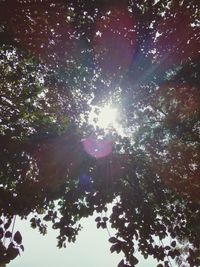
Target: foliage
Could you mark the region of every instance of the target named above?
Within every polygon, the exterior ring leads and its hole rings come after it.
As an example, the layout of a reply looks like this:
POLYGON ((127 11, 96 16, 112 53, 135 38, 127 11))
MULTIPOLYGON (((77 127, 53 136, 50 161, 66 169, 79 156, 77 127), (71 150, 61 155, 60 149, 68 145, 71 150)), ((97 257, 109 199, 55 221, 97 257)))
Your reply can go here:
POLYGON ((21 234, 14 229, 16 215, 25 219, 31 214, 31 227, 38 228, 42 235, 46 233, 46 221, 51 221, 53 229, 59 229, 58 247, 63 247, 68 242, 74 241, 81 227, 78 220, 90 216, 96 211, 102 214, 96 218, 97 228, 105 228, 110 226, 116 230, 116 236, 108 238, 111 245, 111 252, 124 252, 124 258, 117 267, 135 266, 139 261, 134 255, 136 247, 146 259, 151 254, 158 262, 158 266, 170 266, 170 259, 182 260, 178 240, 187 240, 189 244, 185 259, 189 266, 199 266, 200 233, 199 222, 200 217, 199 180, 200 111, 199 72, 199 15, 200 9, 198 1, 142 1, 44 1, 32 2, 15 0, 10 7, 9 1, 0 1, 0 60, 1 64, 0 91, 0 155, 1 159, 0 184, 0 263, 7 263, 16 257, 23 248, 21 234), (109 100, 120 108, 122 114, 121 123, 128 133, 123 137, 113 130, 105 134, 101 128, 95 131, 87 122, 90 103, 100 105, 109 100), (83 143, 90 137, 95 138, 99 135, 112 144, 112 153, 102 158, 93 157, 85 151, 83 143), (112 202, 112 213, 107 215, 107 206, 112 202))

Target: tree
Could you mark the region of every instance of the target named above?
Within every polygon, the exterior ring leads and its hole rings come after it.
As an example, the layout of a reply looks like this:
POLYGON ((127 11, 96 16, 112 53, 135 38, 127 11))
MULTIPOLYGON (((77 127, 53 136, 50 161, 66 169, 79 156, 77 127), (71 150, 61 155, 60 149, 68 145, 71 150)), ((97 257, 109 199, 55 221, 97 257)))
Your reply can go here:
POLYGON ((38 229, 42 234, 46 233, 45 221, 51 221, 53 229, 59 229, 58 247, 64 247, 66 242, 74 241, 81 227, 78 223, 80 219, 91 215, 96 211, 102 214, 96 218, 97 228, 106 228, 109 224, 117 230, 115 237, 110 237, 111 252, 124 252, 124 259, 119 263, 119 267, 135 266, 138 262, 134 252, 137 247, 146 259, 150 254, 159 261, 158 266, 170 266, 170 258, 181 260, 177 240, 187 240, 190 244, 186 261, 191 266, 199 266, 200 231, 198 224, 200 215, 199 192, 199 121, 200 108, 198 43, 199 39, 199 3, 195 1, 139 1, 96 1, 90 3, 86 1, 44 1, 37 3, 22 1, 15 1, 11 8, 6 0, 1 2, 0 15, 1 54, 0 103, 1 112, 0 145, 1 160, 0 187, 0 207, 1 211, 0 230, 0 263, 7 263, 16 257, 23 248, 21 234, 13 229, 16 215, 25 218, 32 212, 31 226, 38 229), (94 128, 86 122, 90 108, 89 103, 99 106, 109 101, 119 106, 124 117, 121 123, 128 133, 121 137, 114 129, 109 132, 94 128), (112 213, 107 215, 107 203, 113 203, 112 213), (171 237, 171 244, 165 244, 167 235, 171 237), (102 153, 89 153, 88 148, 102 153))

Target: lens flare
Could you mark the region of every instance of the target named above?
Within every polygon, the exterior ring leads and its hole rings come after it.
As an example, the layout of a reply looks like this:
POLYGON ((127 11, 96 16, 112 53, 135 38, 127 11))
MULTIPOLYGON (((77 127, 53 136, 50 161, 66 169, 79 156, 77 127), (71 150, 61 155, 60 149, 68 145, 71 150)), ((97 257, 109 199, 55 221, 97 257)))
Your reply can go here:
POLYGON ((107 156, 112 153, 112 143, 107 140, 97 139, 99 138, 95 137, 89 136, 91 137, 85 138, 86 139, 82 140, 83 146, 86 152, 93 157, 98 158, 102 158, 107 156))

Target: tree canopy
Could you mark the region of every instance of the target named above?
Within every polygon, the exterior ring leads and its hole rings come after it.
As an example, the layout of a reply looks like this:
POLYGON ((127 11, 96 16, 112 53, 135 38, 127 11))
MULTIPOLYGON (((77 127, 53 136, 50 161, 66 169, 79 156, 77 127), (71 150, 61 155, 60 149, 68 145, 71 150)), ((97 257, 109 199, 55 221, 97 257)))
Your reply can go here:
POLYGON ((123 252, 124 257, 117 267, 129 267, 137 265, 138 261, 134 254, 137 248, 146 259, 150 255, 157 259, 159 267, 171 265, 171 259, 193 266, 200 266, 200 229, 199 225, 200 213, 200 85, 200 57, 199 53, 200 33, 200 1, 169 0, 153 1, 138 0, 84 1, 80 0, 40 1, 16 0, 11 2, 1 0, 0 8, 0 183, 0 263, 7 263, 24 250, 21 233, 14 227, 16 216, 26 220, 29 215, 31 225, 45 235, 47 230, 46 221, 52 222, 53 229, 59 229, 58 248, 65 247, 67 242, 74 242, 81 228, 79 220, 98 211, 97 228, 114 228, 116 232, 115 236, 110 236, 111 252, 123 252), (91 123, 89 117, 93 108, 99 109, 108 104, 118 107, 117 119, 121 129, 121 133, 114 127, 103 129, 91 123), (181 247, 187 244, 185 254, 181 253, 181 247), (112 211, 108 213, 108 206, 112 202, 112 211))

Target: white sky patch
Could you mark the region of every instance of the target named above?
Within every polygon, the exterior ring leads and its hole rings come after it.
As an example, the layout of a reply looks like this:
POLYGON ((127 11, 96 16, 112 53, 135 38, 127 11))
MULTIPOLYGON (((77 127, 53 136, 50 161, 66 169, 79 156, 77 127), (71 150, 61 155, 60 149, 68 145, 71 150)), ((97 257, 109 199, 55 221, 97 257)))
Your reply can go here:
POLYGON ((101 38, 102 34, 100 31, 97 31, 96 34, 96 36, 100 36, 101 38))
POLYGON ((117 109, 110 106, 104 106, 100 111, 99 116, 98 114, 98 119, 97 124, 100 126, 98 127, 107 128, 110 126, 115 126, 117 122, 117 109))
POLYGON ((123 132, 123 128, 121 126, 119 122, 120 121, 120 117, 119 110, 114 106, 107 104, 109 105, 99 106, 93 106, 89 115, 88 122, 91 125, 95 128, 100 128, 106 130, 104 131, 109 131, 109 129, 113 129, 117 131, 117 133, 121 134, 123 132))
POLYGON ((162 37, 162 33, 161 33, 157 31, 155 35, 155 42, 161 35, 162 37))

